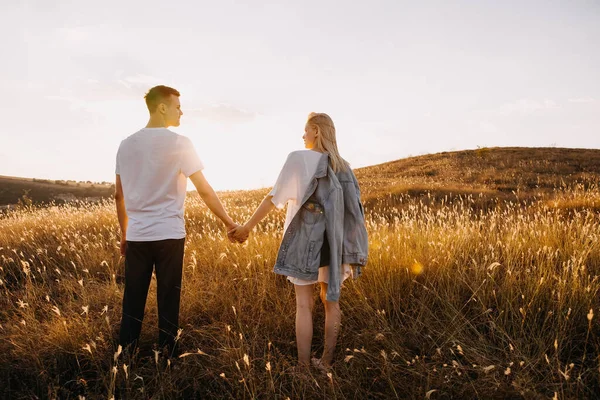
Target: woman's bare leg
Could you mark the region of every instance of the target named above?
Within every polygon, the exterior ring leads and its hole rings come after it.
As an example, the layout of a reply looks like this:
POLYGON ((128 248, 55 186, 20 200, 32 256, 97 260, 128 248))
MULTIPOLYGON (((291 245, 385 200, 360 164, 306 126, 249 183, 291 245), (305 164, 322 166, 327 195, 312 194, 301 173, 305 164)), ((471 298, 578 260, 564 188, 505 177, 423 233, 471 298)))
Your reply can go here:
POLYGON ((296 336, 298 355, 298 361, 299 365, 308 367, 310 363, 311 346, 313 333, 313 328, 312 313, 314 305, 314 288, 312 284, 308 285, 295 285, 296 301, 296 336))
POLYGON ((325 337, 323 354, 321 360, 322 365, 326 367, 331 366, 335 350, 337 339, 341 324, 341 314, 339 304, 339 302, 326 301, 326 295, 328 284, 321 282, 321 289, 320 296, 325 308, 325 337))

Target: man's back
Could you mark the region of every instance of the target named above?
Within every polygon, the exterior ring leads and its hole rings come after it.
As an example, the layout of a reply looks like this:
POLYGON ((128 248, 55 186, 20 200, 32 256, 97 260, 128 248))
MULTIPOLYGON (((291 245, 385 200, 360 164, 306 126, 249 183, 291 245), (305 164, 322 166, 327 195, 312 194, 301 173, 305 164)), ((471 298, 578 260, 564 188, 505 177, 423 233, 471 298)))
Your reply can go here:
POLYGON ((127 241, 149 241, 184 238, 186 233, 183 216, 183 208, 187 185, 187 178, 192 174, 204 168, 196 153, 190 140, 165 128, 144 128, 122 141, 117 154, 116 167, 116 174, 120 176, 129 223, 127 231, 127 241))
POLYGON ((224 223, 228 232, 238 227, 225 211, 221 202, 201 171, 203 167, 189 139, 168 130, 169 126, 179 126, 182 114, 179 93, 176 89, 162 85, 150 89, 144 97, 150 116, 146 127, 122 141, 117 154, 115 185, 115 203, 121 233, 120 242, 120 252, 125 258, 125 283, 121 324, 119 332, 119 342, 123 349, 134 355, 141 330, 147 296, 153 273, 156 277, 158 314, 159 348, 167 347, 170 358, 176 356, 177 335, 179 330, 179 310, 186 234, 183 213, 188 176, 209 209, 224 223))

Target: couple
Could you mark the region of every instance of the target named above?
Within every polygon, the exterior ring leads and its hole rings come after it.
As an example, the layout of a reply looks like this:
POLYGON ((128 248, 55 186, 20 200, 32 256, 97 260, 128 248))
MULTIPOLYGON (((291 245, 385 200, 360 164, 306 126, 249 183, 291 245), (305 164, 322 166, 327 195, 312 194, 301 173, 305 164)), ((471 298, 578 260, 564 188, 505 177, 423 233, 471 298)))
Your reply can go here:
POLYGON ((366 264, 368 242, 358 183, 350 167, 338 152, 333 121, 327 114, 311 113, 305 127, 304 139, 306 150, 291 152, 272 190, 244 225, 236 225, 227 213, 218 197, 202 173, 203 166, 190 140, 167 129, 180 124, 181 111, 178 90, 165 86, 155 86, 144 96, 150 115, 147 126, 122 141, 117 154, 115 201, 121 233, 121 253, 125 258, 125 285, 119 341, 124 348, 135 349, 140 334, 146 300, 153 270, 156 276, 159 323, 159 346, 168 350, 171 356, 176 355, 176 349, 185 236, 183 210, 188 177, 210 210, 224 223, 231 241, 244 242, 254 227, 273 209, 287 207, 283 238, 278 253, 274 271, 287 277, 294 284, 296 296, 296 334, 299 366, 309 367, 313 329, 312 318, 314 284, 320 284, 320 296, 325 308, 325 339, 323 356, 311 362, 321 369, 329 368, 332 362, 341 319, 339 300, 341 284, 347 277, 360 275, 360 268, 366 264))

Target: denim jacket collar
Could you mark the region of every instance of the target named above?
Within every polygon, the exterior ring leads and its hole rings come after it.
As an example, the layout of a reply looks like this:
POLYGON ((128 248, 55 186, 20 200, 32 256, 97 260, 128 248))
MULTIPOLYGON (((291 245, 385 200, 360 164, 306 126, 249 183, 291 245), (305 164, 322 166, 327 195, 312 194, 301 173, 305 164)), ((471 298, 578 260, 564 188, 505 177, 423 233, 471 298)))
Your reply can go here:
POLYGON ((308 188, 304 194, 302 200, 301 204, 304 204, 311 196, 314 192, 318 183, 318 179, 326 177, 328 173, 329 161, 329 156, 328 152, 323 152, 319 160, 316 171, 310 183, 308 188))

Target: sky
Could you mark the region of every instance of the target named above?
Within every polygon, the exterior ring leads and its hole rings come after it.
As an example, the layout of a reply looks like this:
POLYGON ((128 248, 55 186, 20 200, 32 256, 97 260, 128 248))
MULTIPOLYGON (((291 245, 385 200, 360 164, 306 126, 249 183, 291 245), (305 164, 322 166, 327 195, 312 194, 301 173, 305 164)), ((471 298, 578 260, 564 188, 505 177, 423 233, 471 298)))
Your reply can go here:
POLYGON ((600 0, 552 1, 405 1, 399 0, 359 2, 339 1, 160 1, 22 0, 0 3, 0 119, 0 175, 50 179, 114 181, 115 154, 121 141, 146 125, 148 114, 143 97, 149 88, 162 83, 179 89, 183 116, 175 132, 189 136, 205 166, 205 175, 216 190, 246 189, 272 186, 289 152, 303 148, 302 136, 307 115, 312 111, 329 113, 336 126, 340 154, 355 168, 422 154, 496 146, 600 148, 600 0))

